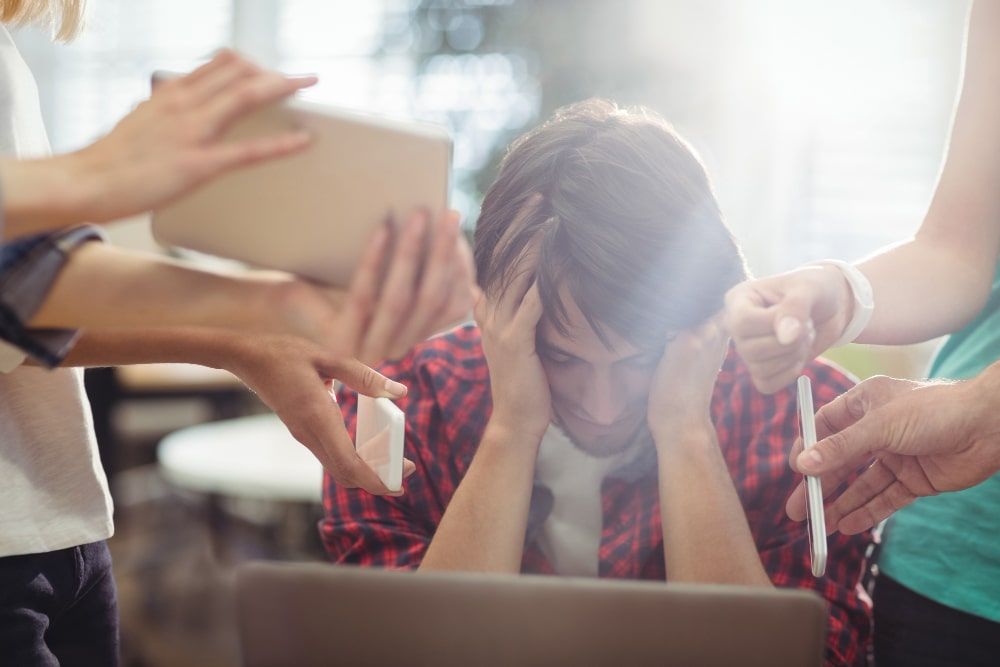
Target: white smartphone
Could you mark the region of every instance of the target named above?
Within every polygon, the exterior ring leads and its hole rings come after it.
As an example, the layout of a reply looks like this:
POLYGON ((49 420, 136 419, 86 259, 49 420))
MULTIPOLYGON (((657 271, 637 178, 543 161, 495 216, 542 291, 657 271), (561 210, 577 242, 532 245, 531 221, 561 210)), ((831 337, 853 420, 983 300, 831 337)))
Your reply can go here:
POLYGON ((403 411, 386 397, 376 398, 359 395, 357 419, 356 446, 359 456, 374 469, 389 490, 394 492, 401 491, 404 453, 405 427, 405 416, 403 411))
MULTIPOLYGON (((824 576, 827 557, 827 540, 822 487, 820 477, 805 476, 807 497, 807 530, 810 548, 812 573, 816 577, 824 576)), ((797 383, 799 416, 804 449, 808 449, 816 444, 815 414, 810 379, 806 376, 800 376, 797 383)))

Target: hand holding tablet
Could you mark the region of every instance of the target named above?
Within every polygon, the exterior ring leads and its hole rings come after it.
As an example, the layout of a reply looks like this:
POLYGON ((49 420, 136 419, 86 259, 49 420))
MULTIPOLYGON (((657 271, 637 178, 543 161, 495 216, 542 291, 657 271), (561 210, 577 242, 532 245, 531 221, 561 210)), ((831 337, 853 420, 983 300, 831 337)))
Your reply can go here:
POLYGON ((399 225, 415 211, 424 210, 435 220, 447 210, 452 140, 444 128, 427 123, 395 120, 298 100, 268 106, 235 123, 225 136, 225 141, 237 142, 290 132, 306 132, 312 140, 308 148, 293 157, 254 166, 222 177, 154 213, 153 232, 159 242, 238 260, 255 266, 285 271, 330 286, 346 288, 370 239, 386 221, 399 225))

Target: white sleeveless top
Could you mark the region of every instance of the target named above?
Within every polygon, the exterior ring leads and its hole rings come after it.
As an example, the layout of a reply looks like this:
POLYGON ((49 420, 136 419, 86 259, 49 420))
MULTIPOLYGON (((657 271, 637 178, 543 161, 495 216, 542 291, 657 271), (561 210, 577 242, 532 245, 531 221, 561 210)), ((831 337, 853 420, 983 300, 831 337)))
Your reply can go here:
MULTIPOLYGON (((113 534, 111 497, 98 454, 89 407, 84 393, 81 369, 48 370, 24 366, 24 353, 0 341, 0 556, 46 552, 106 539, 113 534)), ((0 154, 33 157, 48 155, 50 149, 41 116, 36 83, 5 27, 0 26, 0 154)))

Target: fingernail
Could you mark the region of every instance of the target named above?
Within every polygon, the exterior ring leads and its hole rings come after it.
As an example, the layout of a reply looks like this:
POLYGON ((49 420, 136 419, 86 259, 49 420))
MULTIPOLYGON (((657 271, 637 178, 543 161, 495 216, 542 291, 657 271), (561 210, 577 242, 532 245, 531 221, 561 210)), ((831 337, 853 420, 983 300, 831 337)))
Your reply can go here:
POLYGON ((795 341, 798 337, 801 331, 802 327, 801 323, 793 317, 789 316, 785 316, 779 322, 777 328, 777 338, 779 343, 783 345, 787 345, 795 341))
POLYGON ((406 386, 387 378, 385 382, 385 390, 393 396, 396 397, 402 397, 406 395, 407 391, 406 386))
POLYGON ((800 454, 798 461, 799 468, 806 471, 810 470, 817 470, 822 465, 823 461, 820 452, 814 449, 811 449, 800 454))

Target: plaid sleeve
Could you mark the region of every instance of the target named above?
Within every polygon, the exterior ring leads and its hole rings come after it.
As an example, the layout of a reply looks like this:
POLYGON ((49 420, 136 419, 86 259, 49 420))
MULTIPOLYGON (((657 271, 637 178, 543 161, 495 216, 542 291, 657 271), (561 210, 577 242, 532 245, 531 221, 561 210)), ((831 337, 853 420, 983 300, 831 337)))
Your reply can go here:
MULTIPOLYGON (((797 408, 793 387, 769 396, 750 391, 745 393, 744 419, 754 414, 758 424, 765 424, 749 437, 749 446, 743 450, 749 457, 744 463, 751 472, 741 492, 763 565, 776 587, 813 589, 827 600, 829 609, 826 643, 826 664, 832 666, 865 665, 871 633, 871 611, 860 585, 865 565, 865 553, 871 541, 870 532, 848 537, 838 533, 828 537, 828 556, 825 576, 816 579, 811 572, 811 561, 806 524, 792 521, 785 513, 786 500, 802 478, 788 467, 787 454, 798 433, 797 408)), ((850 388, 854 384, 845 374, 824 363, 814 363, 804 371, 812 380, 816 409, 850 388)))
MULTIPOLYGON (((320 534, 330 560, 339 563, 402 569, 414 569, 419 565, 433 535, 435 525, 426 509, 435 505, 434 493, 426 482, 423 451, 439 435, 440 421, 433 390, 418 380, 413 355, 396 364, 389 364, 379 368, 380 372, 408 386, 408 395, 398 403, 406 413, 406 456, 417 463, 417 472, 404 482, 405 495, 398 497, 378 497, 359 489, 343 488, 325 473, 323 497, 325 516, 320 525, 320 534)), ((341 389, 337 397, 352 439, 356 434, 357 396, 353 391, 341 389)))

